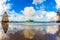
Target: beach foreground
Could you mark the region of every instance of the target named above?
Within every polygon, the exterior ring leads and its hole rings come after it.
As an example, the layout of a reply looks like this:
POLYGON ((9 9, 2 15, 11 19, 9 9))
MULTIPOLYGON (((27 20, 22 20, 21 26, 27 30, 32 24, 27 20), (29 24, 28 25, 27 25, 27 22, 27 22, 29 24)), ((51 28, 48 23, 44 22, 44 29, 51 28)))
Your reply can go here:
POLYGON ((60 37, 55 34, 46 34, 44 32, 32 31, 32 30, 29 30, 29 31, 28 30, 21 30, 16 32, 9 32, 5 34, 4 32, 0 32, 0 35, 1 37, 0 37, 0 40, 60 40, 60 37), (25 34, 26 34, 26 36, 28 36, 28 38, 27 37, 25 37, 25 34), (33 37, 31 38, 31 37, 33 37), (26 32, 26 33, 25 32, 26 32), (25 33, 25 34, 24 34, 25 33), (29 34, 30 34, 30 35, 29 34), (29 36, 28 35, 29 35, 29 36))

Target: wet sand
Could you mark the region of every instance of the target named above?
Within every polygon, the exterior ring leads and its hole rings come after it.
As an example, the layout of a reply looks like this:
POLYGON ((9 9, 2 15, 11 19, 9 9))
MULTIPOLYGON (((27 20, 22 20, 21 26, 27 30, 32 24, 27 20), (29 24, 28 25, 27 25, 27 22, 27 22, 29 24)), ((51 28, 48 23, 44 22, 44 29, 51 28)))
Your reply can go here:
POLYGON ((32 39, 28 38, 25 38, 23 34, 23 31, 25 30, 21 30, 19 31, 18 31, 14 33, 7 33, 6 36, 8 37, 4 37, 4 34, 1 40, 55 40, 60 40, 59 38, 60 38, 60 36, 58 39, 57 38, 57 36, 53 34, 42 34, 39 32, 37 33, 36 31, 34 37, 32 39))

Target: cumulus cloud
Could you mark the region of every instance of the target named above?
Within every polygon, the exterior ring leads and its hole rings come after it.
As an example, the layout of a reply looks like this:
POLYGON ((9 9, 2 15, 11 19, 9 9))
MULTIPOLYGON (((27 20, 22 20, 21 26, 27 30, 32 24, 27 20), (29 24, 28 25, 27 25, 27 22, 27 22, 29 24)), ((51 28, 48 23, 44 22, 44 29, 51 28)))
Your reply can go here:
POLYGON ((19 15, 19 14, 15 16, 12 18, 12 21, 24 21, 24 16, 23 15, 19 15))
POLYGON ((9 4, 6 4, 7 0, 0 0, 0 15, 5 11, 6 11, 11 8, 10 7, 11 4, 7 3, 9 4))
MULTIPOLYGON (((36 12, 34 8, 32 7, 25 7, 23 11, 22 12, 24 16, 23 20, 27 20, 32 18, 35 14, 36 12)), ((22 16, 21 15, 21 17, 22 17, 22 16)))
POLYGON ((13 21, 13 20, 17 14, 13 9, 12 11, 8 11, 9 21, 13 21))
POLYGON ((40 4, 44 2, 45 1, 47 0, 33 0, 33 3, 31 4, 40 4))
POLYGON ((57 9, 60 8, 60 0, 55 0, 56 4, 56 7, 57 9))
POLYGON ((35 21, 56 21, 57 20, 57 16, 56 12, 52 11, 53 12, 48 12, 44 10, 34 11, 30 11, 29 9, 31 8, 28 8, 29 11, 26 10, 26 8, 23 12, 22 10, 23 15, 21 14, 19 14, 14 11, 12 11, 12 14, 9 14, 10 16, 9 20, 14 21, 25 21, 31 19, 35 21))
POLYGON ((11 11, 7 12, 9 13, 10 12, 10 14, 8 14, 9 18, 9 21, 24 21, 25 20, 25 16, 21 14, 16 12, 13 10, 11 11))
POLYGON ((56 21, 57 20, 57 16, 56 12, 47 12, 46 14, 47 20, 52 21, 56 21))
POLYGON ((57 20, 57 16, 56 12, 52 11, 53 12, 48 12, 44 10, 41 10, 37 11, 37 13, 34 17, 33 19, 36 21, 55 21, 57 20), (36 20, 36 19, 37 19, 38 20, 36 20))
POLYGON ((25 7, 23 13, 24 15, 32 17, 30 16, 33 16, 35 13, 35 9, 32 7, 25 7))

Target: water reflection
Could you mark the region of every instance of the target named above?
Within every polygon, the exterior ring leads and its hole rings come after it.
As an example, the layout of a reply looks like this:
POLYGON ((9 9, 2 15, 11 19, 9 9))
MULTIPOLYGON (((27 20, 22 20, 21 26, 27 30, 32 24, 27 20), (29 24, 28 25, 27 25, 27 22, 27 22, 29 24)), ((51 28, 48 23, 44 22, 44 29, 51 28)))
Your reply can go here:
POLYGON ((0 33, 1 35, 0 34, 1 40, 57 40, 58 39, 60 40, 60 39, 59 39, 60 37, 59 37, 55 34, 57 32, 58 26, 57 25, 49 26, 43 26, 45 25, 41 26, 37 25, 38 26, 34 25, 24 25, 16 23, 1 23, 3 27, 4 25, 4 28, 6 27, 5 26, 8 26, 6 28, 8 28, 8 29, 3 29, 6 30, 8 30, 6 34, 2 33, 4 32, 0 33), (8 24, 9 24, 10 25, 8 25, 8 24), (1 36, 2 35, 4 36, 1 36))
POLYGON ((21 25, 23 24, 13 23, 9 23, 9 27, 8 32, 10 30, 14 30, 14 32, 18 30, 24 30, 29 29, 33 29, 37 31, 42 31, 53 34, 54 33, 58 30, 58 26, 56 25, 48 26, 42 25, 44 26, 36 25, 23 25, 25 24, 21 25))
POLYGON ((2 22, 1 24, 3 28, 4 33, 6 33, 8 30, 8 23, 6 22, 2 22))

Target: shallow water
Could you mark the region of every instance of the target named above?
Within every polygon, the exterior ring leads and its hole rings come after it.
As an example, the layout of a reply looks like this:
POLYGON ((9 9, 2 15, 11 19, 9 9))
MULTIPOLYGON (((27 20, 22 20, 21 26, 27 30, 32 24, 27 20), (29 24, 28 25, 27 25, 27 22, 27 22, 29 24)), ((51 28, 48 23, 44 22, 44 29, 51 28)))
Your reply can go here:
MULTIPOLYGON (((56 33, 58 29, 58 25, 60 25, 60 23, 57 24, 56 23, 8 23, 9 26, 8 26, 8 30, 6 34, 4 33, 1 23, 0 23, 0 40, 40 40, 41 38, 42 40, 57 40, 57 38, 60 38, 59 36, 56 35, 56 33), (31 39, 30 39, 29 34, 32 34, 34 37, 31 36, 31 39), (24 35, 28 35, 29 38, 25 38, 24 35), (5 37, 3 37, 4 35, 5 37), (11 39, 14 38, 14 39, 11 39), (35 34, 35 35, 34 35, 35 34), (43 39, 42 38, 43 38, 43 39), (49 38, 50 38, 50 39, 49 38)), ((60 40, 60 39, 59 40, 60 40)))

